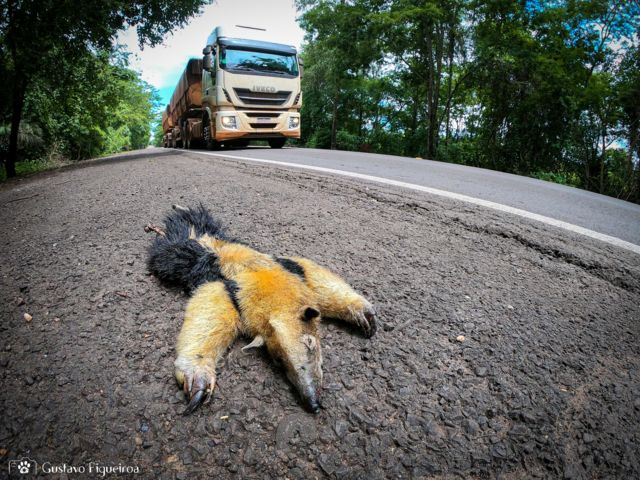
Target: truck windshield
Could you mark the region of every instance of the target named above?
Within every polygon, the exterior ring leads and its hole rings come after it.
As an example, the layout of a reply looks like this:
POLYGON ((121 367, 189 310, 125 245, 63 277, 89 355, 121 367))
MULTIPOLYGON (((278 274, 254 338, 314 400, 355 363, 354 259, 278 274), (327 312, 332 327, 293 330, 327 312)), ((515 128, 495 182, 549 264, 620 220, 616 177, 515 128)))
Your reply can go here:
POLYGON ((257 51, 244 50, 228 48, 221 48, 220 63, 222 68, 233 72, 263 75, 280 75, 290 77, 294 77, 298 76, 298 67, 295 55, 257 51))

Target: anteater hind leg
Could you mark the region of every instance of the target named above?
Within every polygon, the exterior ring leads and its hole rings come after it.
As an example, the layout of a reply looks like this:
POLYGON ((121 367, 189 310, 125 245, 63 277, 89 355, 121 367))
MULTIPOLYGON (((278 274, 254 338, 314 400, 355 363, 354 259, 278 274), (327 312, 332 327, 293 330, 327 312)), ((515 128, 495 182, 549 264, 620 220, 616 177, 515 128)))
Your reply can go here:
POLYGON ((192 413, 200 404, 208 402, 215 386, 217 363, 238 334, 240 326, 240 316, 223 282, 219 281, 205 284, 197 289, 187 306, 183 325, 177 341, 177 358, 174 364, 176 378, 190 401, 184 414, 192 413))
POLYGON ((362 329, 365 336, 370 337, 374 335, 376 331, 375 309, 370 302, 357 292, 341 278, 332 272, 310 260, 303 258, 293 258, 304 270, 305 281, 316 294, 322 317, 339 319, 357 326, 362 329))

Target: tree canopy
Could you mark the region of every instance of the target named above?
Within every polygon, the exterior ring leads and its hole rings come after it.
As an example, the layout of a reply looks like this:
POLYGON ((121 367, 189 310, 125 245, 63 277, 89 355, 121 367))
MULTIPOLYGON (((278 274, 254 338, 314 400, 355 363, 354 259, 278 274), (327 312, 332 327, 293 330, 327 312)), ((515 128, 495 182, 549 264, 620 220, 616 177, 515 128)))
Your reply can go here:
POLYGON ((15 163, 18 158, 18 141, 20 129, 29 130, 28 125, 45 134, 51 142, 62 129, 69 129, 70 134, 64 134, 64 141, 73 145, 79 157, 106 151, 124 143, 132 147, 138 145, 148 136, 148 127, 143 134, 139 126, 150 107, 151 93, 127 67, 123 55, 113 51, 112 45, 117 32, 125 27, 136 28, 141 45, 156 45, 167 32, 185 23, 205 2, 201 0, 139 0, 128 2, 117 0, 90 2, 75 0, 0 0, 0 73, 6 84, 0 93, 2 125, 10 124, 8 144, 2 151, 7 176, 15 176, 15 163), (97 138, 104 138, 103 148, 96 142, 97 138), (23 125, 23 113, 30 114, 23 125), (116 140, 125 136, 129 139, 124 142, 116 140), (98 118, 101 114, 112 118, 98 118))
POLYGON ((640 202, 640 144, 639 139, 640 77, 639 68, 640 2, 624 0, 487 0, 298 0, 300 23, 306 32, 303 119, 303 143, 313 147, 350 149, 423 157, 496 169, 565 183, 640 202))

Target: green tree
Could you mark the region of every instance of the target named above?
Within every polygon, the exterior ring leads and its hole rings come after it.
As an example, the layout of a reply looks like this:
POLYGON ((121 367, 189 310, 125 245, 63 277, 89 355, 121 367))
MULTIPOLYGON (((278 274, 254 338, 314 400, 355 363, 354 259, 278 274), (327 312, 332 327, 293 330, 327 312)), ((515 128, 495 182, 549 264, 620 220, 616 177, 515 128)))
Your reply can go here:
MULTIPOLYGON (((34 78, 25 100, 21 130, 25 120, 30 124, 39 126, 47 143, 55 146, 66 158, 79 159, 129 149, 145 147, 148 143, 149 133, 149 124, 153 118, 153 111, 157 106, 157 95, 151 87, 140 80, 138 74, 127 67, 127 55, 122 52, 86 52, 76 56, 72 64, 67 64, 61 59, 62 67, 48 79, 34 78)), ((36 151, 30 151, 32 158, 38 156, 36 151)))
POLYGON ((153 126, 153 137, 152 141, 154 146, 159 147, 163 147, 163 141, 164 131, 163 129, 160 115, 156 114, 155 119, 153 126))
POLYGON ((402 84, 410 94, 408 98, 410 113, 409 133, 414 150, 421 150, 430 158, 436 158, 441 125, 445 118, 450 119, 451 97, 455 93, 453 73, 457 48, 462 40, 463 29, 461 23, 466 7, 465 2, 458 0, 395 0, 388 9, 376 16, 385 40, 385 52, 392 55, 398 65, 402 84), (444 112, 440 102, 445 96, 445 105, 444 112), (417 146, 422 143, 423 149, 417 146))
MULTIPOLYGON (((382 53, 372 16, 384 2, 377 0, 357 0, 350 2, 343 0, 297 0, 297 6, 303 10, 300 21, 307 32, 305 54, 305 64, 309 65, 306 71, 303 117, 311 120, 313 126, 320 125, 324 128, 327 115, 330 119, 329 148, 336 149, 338 142, 338 131, 347 129, 350 133, 361 132, 364 127, 363 96, 361 80, 369 73, 373 64, 381 59, 382 53), (355 130, 349 130, 347 123, 355 130)), ((314 143, 324 135, 319 133, 315 135, 314 143)))
POLYGON ((156 45, 168 31, 185 23, 189 17, 196 13, 204 2, 200 0, 139 0, 131 2, 112 0, 93 2, 74 0, 60 2, 52 0, 0 0, 0 58, 3 64, 0 68, 10 93, 10 101, 3 104, 2 115, 4 119, 10 117, 11 131, 5 165, 7 176, 15 176, 15 163, 17 155, 18 133, 26 97, 36 81, 46 84, 48 80, 63 68, 89 52, 99 49, 109 49, 117 31, 128 25, 137 29, 141 44, 156 45))
POLYGON ((620 120, 622 135, 626 136, 627 152, 621 177, 624 185, 621 190, 623 198, 640 200, 640 66, 640 47, 636 47, 629 49, 620 65, 616 76, 615 89, 619 106, 621 111, 620 120))
POLYGON ((308 75, 303 80, 304 103, 303 110, 304 141, 308 146, 365 150, 441 159, 558 181, 625 198, 640 200, 638 169, 640 88, 638 46, 640 35, 640 2, 620 0, 298 0, 302 25, 307 32, 304 56, 308 75))

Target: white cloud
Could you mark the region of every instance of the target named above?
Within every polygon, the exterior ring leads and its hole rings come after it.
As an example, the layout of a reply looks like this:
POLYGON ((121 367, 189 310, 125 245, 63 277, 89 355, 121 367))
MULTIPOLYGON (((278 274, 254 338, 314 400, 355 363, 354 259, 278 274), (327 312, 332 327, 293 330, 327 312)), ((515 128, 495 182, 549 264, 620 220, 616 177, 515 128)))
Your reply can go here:
POLYGON ((129 29, 121 33, 117 38, 117 42, 126 46, 128 51, 133 54, 130 58, 132 68, 140 71, 143 79, 164 93, 164 100, 167 100, 165 92, 174 87, 189 58, 201 56, 201 52, 211 31, 218 25, 226 26, 243 25, 266 28, 265 39, 273 42, 294 45, 300 48, 304 33, 296 23, 296 12, 293 0, 217 0, 214 4, 205 6, 200 15, 192 18, 188 25, 165 38, 164 43, 153 48, 146 47, 141 51, 137 44, 138 40, 135 30, 129 29))

